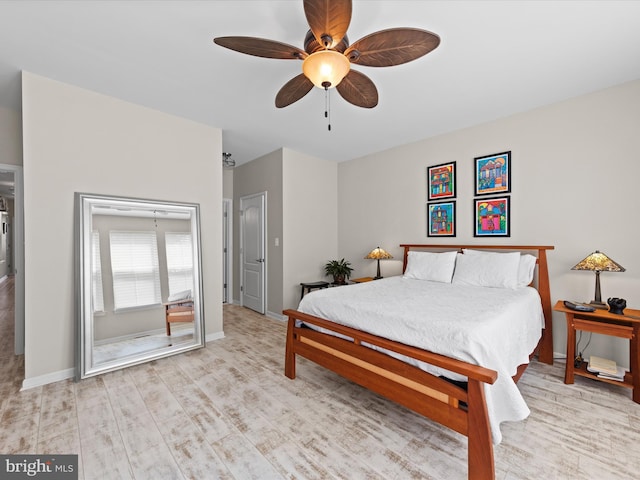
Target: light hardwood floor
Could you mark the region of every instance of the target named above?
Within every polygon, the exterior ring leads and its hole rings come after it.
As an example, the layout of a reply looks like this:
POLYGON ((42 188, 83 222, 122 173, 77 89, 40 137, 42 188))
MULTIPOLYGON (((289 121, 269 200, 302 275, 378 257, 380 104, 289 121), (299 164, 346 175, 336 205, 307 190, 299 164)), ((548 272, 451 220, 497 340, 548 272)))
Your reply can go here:
MULTIPOLYGON (((466 439, 300 358, 295 382, 283 376, 285 325, 234 305, 224 306, 225 338, 208 344, 206 348, 82 381, 65 381, 19 392, 23 371, 22 358, 11 355, 13 338, 6 324, 10 315, 2 312, 0 391, 2 395, 0 453, 79 453, 80 479, 284 479, 466 479, 466 439)), ((532 412, 527 421, 503 424, 504 441, 495 450, 497 479, 636 479, 640 470, 640 406, 630 401, 630 391, 578 378, 574 386, 563 385, 563 365, 549 366, 533 362, 519 383, 532 412)), ((0 285, 0 307, 3 291, 13 287, 6 282, 0 285)))

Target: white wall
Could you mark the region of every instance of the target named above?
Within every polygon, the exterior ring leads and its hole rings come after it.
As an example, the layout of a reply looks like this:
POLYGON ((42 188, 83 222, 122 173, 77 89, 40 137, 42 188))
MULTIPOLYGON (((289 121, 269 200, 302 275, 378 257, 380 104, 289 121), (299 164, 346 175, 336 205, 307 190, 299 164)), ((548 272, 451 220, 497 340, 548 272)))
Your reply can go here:
MULTIPOLYGON (((361 259, 377 243, 394 255, 395 259, 381 262, 383 275, 399 274, 401 270, 401 243, 541 244, 556 246, 549 254, 552 300, 565 299, 588 301, 594 297, 595 274, 588 272, 571 271, 570 267, 598 248, 626 268, 626 273, 605 273, 601 275, 603 300, 613 296, 626 298, 630 307, 640 309, 640 256, 637 243, 640 236, 638 182, 640 175, 640 80, 513 116, 338 164, 339 190, 339 254, 354 262, 356 276, 372 275, 375 270, 375 262, 361 259), (473 237, 473 158, 501 151, 512 150, 511 238, 478 239, 473 237), (457 238, 426 238, 426 167, 450 161, 457 161, 457 238)), ((601 354, 628 366, 628 341, 595 335, 587 354, 601 354)), ((566 328, 563 315, 554 313, 554 351, 565 352, 566 328)))
POLYGON ((323 267, 326 262, 337 257, 337 221, 338 215, 337 162, 320 159, 296 152, 289 149, 284 149, 283 182, 283 298, 284 308, 296 308, 300 299, 300 283, 326 280, 323 267))
POLYGON ((25 384, 56 380, 69 374, 74 364, 74 296, 73 263, 74 192, 81 192, 200 203, 205 317, 206 336, 222 332, 222 297, 221 236, 222 172, 221 159, 222 151, 220 130, 28 73, 23 71, 22 84, 23 101, 26 307, 25 384))

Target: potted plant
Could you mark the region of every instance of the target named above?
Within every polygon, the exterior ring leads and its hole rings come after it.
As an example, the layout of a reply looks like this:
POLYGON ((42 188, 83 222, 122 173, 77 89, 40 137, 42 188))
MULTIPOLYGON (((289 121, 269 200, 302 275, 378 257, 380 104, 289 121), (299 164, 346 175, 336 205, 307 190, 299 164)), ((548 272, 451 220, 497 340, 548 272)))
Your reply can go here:
POLYGON ((344 258, 340 260, 332 260, 326 263, 324 268, 326 275, 333 276, 334 280, 334 284, 344 285, 346 281, 350 276, 353 269, 349 261, 346 262, 344 258))

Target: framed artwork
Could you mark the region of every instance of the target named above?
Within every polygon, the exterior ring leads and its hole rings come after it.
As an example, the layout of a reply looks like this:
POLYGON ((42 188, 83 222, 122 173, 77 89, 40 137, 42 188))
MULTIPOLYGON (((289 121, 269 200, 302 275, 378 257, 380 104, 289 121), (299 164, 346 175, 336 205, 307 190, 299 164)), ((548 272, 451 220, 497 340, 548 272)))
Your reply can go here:
POLYGON ((497 237, 510 237, 510 196, 503 197, 483 198, 474 200, 474 214, 475 218, 474 237, 480 237, 490 236, 497 237))
POLYGON ((427 203, 427 237, 456 237, 456 201, 451 201, 449 202, 427 203))
POLYGON ((511 192, 511 151, 475 158, 474 159, 475 196, 497 194, 502 194, 511 192))
POLYGON ((428 191, 428 201, 439 200, 456 197, 456 162, 452 162, 443 164, 431 166, 427 168, 428 191))

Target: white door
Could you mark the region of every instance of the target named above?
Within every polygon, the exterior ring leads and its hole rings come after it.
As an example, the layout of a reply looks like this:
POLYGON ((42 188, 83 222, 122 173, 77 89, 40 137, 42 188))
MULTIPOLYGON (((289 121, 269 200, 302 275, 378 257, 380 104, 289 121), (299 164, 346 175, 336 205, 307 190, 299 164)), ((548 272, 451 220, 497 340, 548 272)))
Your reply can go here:
POLYGON ((263 314, 265 313, 265 214, 266 193, 254 195, 240 198, 240 218, 241 226, 240 230, 241 252, 241 305, 263 314))

